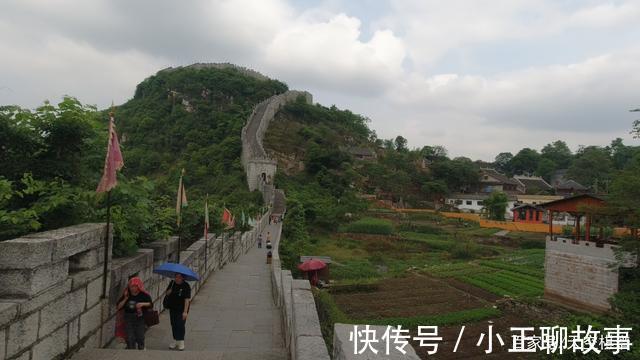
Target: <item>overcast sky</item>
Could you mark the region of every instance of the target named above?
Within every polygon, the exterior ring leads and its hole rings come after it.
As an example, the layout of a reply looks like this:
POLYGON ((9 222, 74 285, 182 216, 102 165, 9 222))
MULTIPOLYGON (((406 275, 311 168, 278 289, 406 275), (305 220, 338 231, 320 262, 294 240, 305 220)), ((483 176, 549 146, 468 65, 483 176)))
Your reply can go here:
POLYGON ((136 84, 162 68, 199 62, 230 62, 246 66, 287 83, 290 88, 311 91, 315 101, 328 106, 334 104, 369 117, 380 138, 404 135, 411 146, 444 145, 452 155, 491 160, 501 151, 516 152, 523 147, 541 148, 547 143, 563 138, 574 150, 580 145, 605 145, 618 136, 628 144, 640 144, 628 135, 633 120, 639 116, 627 110, 640 106, 640 1, 540 0, 386 0, 313 0, 189 0, 3 0, 0 4, 0 103, 36 107, 44 100, 58 101, 66 93, 103 109, 114 100, 118 105, 132 97, 136 84))

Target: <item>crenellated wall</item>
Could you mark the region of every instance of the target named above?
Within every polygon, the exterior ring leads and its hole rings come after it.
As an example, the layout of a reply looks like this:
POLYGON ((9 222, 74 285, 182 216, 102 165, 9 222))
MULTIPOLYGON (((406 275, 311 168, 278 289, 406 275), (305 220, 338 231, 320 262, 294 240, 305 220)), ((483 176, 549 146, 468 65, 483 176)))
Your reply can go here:
MULTIPOLYGON (((170 280, 152 273, 154 267, 177 258, 177 237, 147 244, 131 257, 111 259, 108 265, 108 293, 106 298, 102 298, 104 241, 106 224, 83 224, 56 230, 32 234, 16 239, 0 242, 0 359, 20 359, 47 360, 65 358, 81 348, 98 348, 106 346, 115 338, 115 305, 131 276, 140 276, 144 282, 146 289, 153 297, 155 309, 161 310, 161 298, 170 280)), ((266 213, 251 231, 214 239, 211 233, 207 242, 203 237, 181 253, 181 262, 196 271, 203 280, 192 284, 192 288, 195 296, 210 274, 236 259, 254 244, 258 235, 267 224, 270 213, 266 213)))
POLYGON ((611 307, 608 299, 618 292, 618 264, 613 247, 609 243, 600 248, 593 242, 580 241, 579 243, 573 243, 571 239, 559 238, 555 240, 546 240, 545 263, 545 282, 544 297, 551 300, 575 307, 599 311, 608 311, 611 307))
POLYGON ((259 188, 264 173, 264 181, 268 183, 272 183, 275 176, 277 164, 275 160, 269 158, 263 146, 263 138, 270 123, 282 106, 295 101, 301 96, 310 104, 312 103, 312 95, 304 91, 287 91, 285 93, 273 96, 259 103, 254 109, 245 126, 243 127, 241 136, 243 148, 242 155, 242 162, 245 167, 249 189, 251 192, 259 188))

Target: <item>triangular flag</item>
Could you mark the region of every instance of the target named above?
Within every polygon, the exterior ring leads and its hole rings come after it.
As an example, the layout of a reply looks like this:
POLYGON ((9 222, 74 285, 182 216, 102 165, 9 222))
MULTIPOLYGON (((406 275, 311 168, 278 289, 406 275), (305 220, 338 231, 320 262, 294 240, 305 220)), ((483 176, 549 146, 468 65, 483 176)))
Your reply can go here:
POLYGON ((114 116, 113 111, 110 112, 109 129, 109 137, 103 173, 101 180, 96 190, 97 193, 100 193, 109 191, 117 185, 117 180, 116 171, 121 169, 124 164, 123 158, 121 152, 115 127, 114 116))
POLYGON ((241 225, 244 226, 246 225, 246 222, 245 215, 244 211, 242 211, 241 216, 241 225))
POLYGON ((230 211, 226 208, 224 208, 222 216, 221 223, 226 224, 224 225, 230 226, 232 218, 232 215, 230 211))
POLYGON ((185 173, 185 169, 182 169, 181 175, 180 177, 178 190, 177 195, 176 209, 177 217, 177 225, 179 226, 181 222, 181 208, 187 206, 187 202, 186 191, 183 182, 183 177, 185 173))

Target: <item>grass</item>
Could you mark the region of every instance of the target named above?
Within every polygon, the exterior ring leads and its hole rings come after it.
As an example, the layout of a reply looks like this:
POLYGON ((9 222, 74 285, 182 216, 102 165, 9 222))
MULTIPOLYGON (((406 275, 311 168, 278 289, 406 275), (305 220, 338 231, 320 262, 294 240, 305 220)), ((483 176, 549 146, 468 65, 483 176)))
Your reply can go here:
POLYGON ((339 232, 355 233, 374 234, 383 235, 392 235, 395 231, 394 227, 391 221, 385 219, 375 218, 363 218, 353 222, 340 227, 339 232))
POLYGON ((526 298, 537 297, 542 295, 544 287, 543 281, 544 275, 542 269, 534 267, 521 265, 515 265, 503 260, 478 260, 480 261, 464 262, 430 266, 423 269, 434 276, 445 278, 450 277, 483 289, 500 296, 522 297, 526 298))

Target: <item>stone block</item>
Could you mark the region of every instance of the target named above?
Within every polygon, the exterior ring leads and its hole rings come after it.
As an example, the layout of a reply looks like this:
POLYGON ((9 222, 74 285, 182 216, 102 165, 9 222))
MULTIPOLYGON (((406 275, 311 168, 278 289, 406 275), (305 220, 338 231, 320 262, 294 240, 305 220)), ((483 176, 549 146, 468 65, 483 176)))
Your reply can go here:
POLYGON ((48 336, 35 345, 32 350, 32 360, 49 360, 66 352, 68 348, 68 330, 67 325, 65 325, 48 336))
POLYGON ((61 326, 79 315, 84 311, 86 302, 86 289, 82 288, 68 294, 43 308, 41 311, 41 317, 39 333, 38 337, 41 338, 45 337, 55 329, 61 326))
MULTIPOLYGON (((388 356, 386 353, 386 346, 383 340, 371 345, 378 351, 376 355, 369 349, 362 354, 354 354, 354 343, 349 337, 349 333, 354 330, 354 325, 341 324, 337 323, 334 325, 333 356, 333 360, 361 360, 365 359, 370 360, 420 360, 410 343, 404 347, 405 354, 403 354, 393 346, 390 347, 388 356)), ((369 329, 375 331, 376 338, 380 339, 387 329, 387 326, 370 326, 369 329)), ((366 325, 358 325, 358 330, 364 329, 366 325)))
POLYGON ((315 304, 299 304, 293 303, 293 333, 297 336, 322 336, 319 320, 315 304))
POLYGON ((14 302, 8 302, 2 301, 0 304, 0 328, 3 328, 7 324, 14 320, 18 314, 19 304, 14 302))
MULTIPOLYGON (((87 294, 86 307, 89 308, 100 302, 102 295, 103 281, 103 277, 101 276, 90 282, 87 286, 87 294)), ((109 283, 107 283, 107 289, 109 289, 109 283)))
POLYGON ((168 256, 169 250, 169 243, 166 241, 155 241, 155 242, 144 244, 144 248, 152 249, 154 253, 153 258, 155 262, 160 261, 164 262, 168 256))
POLYGON ((297 341, 296 348, 296 355, 295 359, 303 359, 326 360, 330 360, 329 354, 324 340, 322 337, 312 336, 300 336, 295 340, 297 341))
POLYGON ((115 335, 115 317, 111 317, 111 318, 105 321, 102 325, 100 336, 101 334, 100 341, 100 347, 104 347, 108 345, 114 339, 115 335))
POLYGON ((100 247, 88 250, 72 256, 69 259, 69 266, 70 272, 89 270, 96 268, 98 265, 102 264, 103 260, 104 249, 100 247))
POLYGON ((71 348, 77 344, 79 340, 80 316, 71 320, 68 324, 68 334, 69 348, 71 348))
POLYGON ((97 305, 83 313, 80 317, 80 321, 79 338, 84 338, 92 332, 101 327, 101 317, 102 305, 97 305))
POLYGON ((0 296, 19 297, 30 297, 37 294, 46 289, 65 280, 68 275, 68 261, 64 260, 56 263, 52 263, 32 269, 26 269, 4 270, 0 271, 0 296))
POLYGON ((0 359, 5 359, 6 349, 6 333, 4 329, 2 330, 0 330, 0 359))
POLYGON ((294 279, 292 282, 292 289, 299 289, 310 290, 311 288, 310 284, 308 280, 300 279, 294 279))
POLYGON ((29 238, 24 237, 0 242, 0 269, 28 269, 33 268, 50 263, 52 260, 52 255, 54 247, 54 241, 46 238, 29 238))
POLYGON ((26 351, 17 357, 12 359, 13 360, 30 360, 31 358, 31 351, 26 351))
POLYGON ((27 235, 26 238, 43 239, 51 239, 54 243, 52 258, 54 260, 66 259, 71 256, 99 246, 103 243, 106 228, 106 224, 100 223, 86 223, 49 231, 27 235))
POLYGON ((72 279, 68 279, 60 283, 49 288, 33 297, 29 299, 25 299, 21 301, 19 307, 21 316, 30 313, 39 309, 68 293, 71 289, 72 279))
POLYGON ((8 337, 7 342, 6 357, 9 358, 19 353, 24 349, 35 343, 38 337, 38 329, 39 313, 37 312, 20 319, 11 324, 8 329, 8 337))

